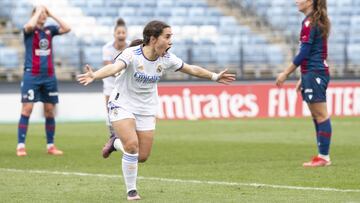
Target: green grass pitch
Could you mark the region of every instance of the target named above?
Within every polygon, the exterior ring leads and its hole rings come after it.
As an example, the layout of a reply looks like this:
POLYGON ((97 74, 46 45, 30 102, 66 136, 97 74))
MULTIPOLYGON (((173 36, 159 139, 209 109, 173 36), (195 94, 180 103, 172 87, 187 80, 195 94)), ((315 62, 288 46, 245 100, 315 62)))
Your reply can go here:
MULTIPOLYGON (((139 171, 138 189, 142 198, 141 202, 360 202, 360 117, 332 119, 333 131, 331 154, 333 165, 325 168, 303 168, 301 164, 316 154, 316 146, 313 125, 310 118, 296 119, 252 119, 197 121, 158 121, 153 150, 149 160, 144 164, 140 164, 139 171)), ((64 156, 56 157, 45 154, 44 124, 30 123, 27 140, 28 157, 15 157, 17 124, 0 124, 0 202, 125 202, 125 189, 121 175, 121 154, 117 152, 106 160, 101 157, 101 148, 107 140, 107 130, 104 122, 58 123, 56 131, 56 145, 65 152, 64 156)))

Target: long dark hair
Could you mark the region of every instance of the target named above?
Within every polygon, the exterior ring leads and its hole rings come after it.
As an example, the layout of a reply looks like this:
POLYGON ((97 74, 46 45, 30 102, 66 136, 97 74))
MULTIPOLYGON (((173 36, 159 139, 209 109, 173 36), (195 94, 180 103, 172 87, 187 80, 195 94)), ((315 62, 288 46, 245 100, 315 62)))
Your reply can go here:
POLYGON ((153 20, 155 21, 150 21, 145 27, 143 31, 143 43, 146 45, 148 45, 150 41, 151 37, 152 36, 156 38, 157 38, 162 34, 163 30, 164 29, 170 27, 169 25, 161 21, 159 21, 153 20))
POLYGON ((310 16, 311 20, 311 24, 316 26, 316 25, 320 28, 322 37, 328 38, 330 33, 331 24, 328 16, 327 9, 327 0, 313 0, 313 11, 310 16))

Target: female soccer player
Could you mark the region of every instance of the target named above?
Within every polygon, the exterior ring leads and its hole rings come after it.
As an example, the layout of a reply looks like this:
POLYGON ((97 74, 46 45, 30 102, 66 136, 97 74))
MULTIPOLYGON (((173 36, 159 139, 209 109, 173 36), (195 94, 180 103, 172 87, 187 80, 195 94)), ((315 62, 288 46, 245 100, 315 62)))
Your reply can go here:
POLYGON ((158 104, 157 83, 165 71, 178 71, 201 78, 210 79, 224 84, 228 84, 235 80, 235 75, 227 73, 227 70, 223 70, 219 74, 211 72, 201 67, 187 64, 173 54, 167 51, 173 46, 171 41, 172 33, 171 27, 165 23, 160 21, 151 21, 145 27, 143 31, 143 45, 133 47, 125 49, 116 60, 115 64, 109 64, 94 72, 90 66, 86 65, 87 72, 77 76, 80 84, 87 85, 96 79, 100 79, 118 73, 123 70, 125 70, 123 74, 117 79, 115 89, 112 93, 109 100, 109 110, 110 120, 117 136, 119 136, 125 151, 122 158, 122 169, 127 191, 127 200, 134 200, 140 199, 136 187, 136 183, 138 167, 138 162, 145 162, 148 158, 151 151, 153 140, 156 120, 155 116, 157 111, 158 104))
MULTIPOLYGON (((114 39, 104 45, 102 50, 103 56, 103 64, 106 65, 114 63, 114 60, 118 54, 122 51, 127 47, 129 43, 126 41, 127 35, 127 30, 126 25, 123 19, 119 18, 116 23, 116 24, 114 28, 114 39)), ((107 109, 107 104, 109 100, 111 93, 115 86, 115 75, 113 75, 103 79, 103 93, 105 97, 106 107, 107 109)), ((109 128, 110 133, 110 137, 114 137, 114 131, 110 123, 109 119, 107 119, 107 125, 109 128)), ((106 158, 105 155, 104 158, 106 158)))
POLYGON ((298 84, 297 89, 301 86, 301 91, 303 99, 307 104, 312 116, 315 125, 318 149, 318 155, 312 158, 312 160, 303 164, 304 167, 312 167, 327 166, 331 165, 329 153, 330 141, 332 133, 330 118, 327 110, 326 97, 326 90, 330 79, 329 74, 329 68, 326 61, 328 54, 327 45, 327 41, 330 31, 330 22, 327 13, 327 4, 326 0, 296 0, 296 4, 300 12, 304 13, 306 17, 302 23, 302 28, 300 36, 300 51, 293 61, 293 63, 277 76, 276 83, 278 87, 282 86, 287 77, 299 66, 301 66, 301 79, 298 84))
POLYGON ((39 6, 33 9, 31 18, 24 26, 25 61, 23 79, 21 85, 21 98, 22 106, 21 115, 18 127, 18 142, 16 152, 17 156, 26 156, 25 143, 29 119, 32 111, 34 102, 40 101, 44 103, 45 127, 47 142, 47 153, 53 155, 63 155, 62 151, 57 149, 54 144, 55 126, 54 112, 56 103, 58 103, 58 95, 57 82, 54 69, 53 57, 52 40, 53 36, 64 34, 70 32, 70 27, 63 21, 52 13, 44 6, 39 6), (53 18, 60 26, 44 26, 45 23, 48 17, 53 18))

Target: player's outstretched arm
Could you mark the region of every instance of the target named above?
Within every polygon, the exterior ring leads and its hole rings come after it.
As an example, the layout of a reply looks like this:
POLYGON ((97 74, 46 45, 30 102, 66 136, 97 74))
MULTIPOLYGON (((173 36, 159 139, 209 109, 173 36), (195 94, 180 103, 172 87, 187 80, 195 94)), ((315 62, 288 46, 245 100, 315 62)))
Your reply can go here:
POLYGON ((194 76, 201 78, 208 79, 210 79, 217 82, 228 85, 229 84, 234 81, 235 81, 235 74, 229 73, 227 68, 219 73, 215 73, 207 70, 206 69, 199 66, 193 65, 191 65, 184 63, 183 67, 180 70, 181 72, 194 76))
POLYGON ((122 70, 126 67, 124 62, 120 60, 121 61, 117 61, 113 64, 110 64, 106 65, 100 69, 94 72, 92 67, 91 66, 87 64, 84 68, 85 69, 85 73, 77 75, 77 81, 85 86, 91 83, 95 80, 98 79, 102 79, 109 76, 114 75, 122 70))

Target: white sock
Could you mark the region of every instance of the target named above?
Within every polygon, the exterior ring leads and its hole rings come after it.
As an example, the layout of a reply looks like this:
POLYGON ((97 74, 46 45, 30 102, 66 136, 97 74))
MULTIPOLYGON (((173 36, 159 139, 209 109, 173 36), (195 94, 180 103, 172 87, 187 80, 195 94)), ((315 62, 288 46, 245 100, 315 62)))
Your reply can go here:
POLYGON ((324 155, 318 154, 318 158, 319 157, 327 161, 330 161, 330 156, 328 155, 324 155))
POLYGON ((49 143, 48 145, 47 143, 47 149, 49 149, 55 145, 53 143, 49 143))
POLYGON ((136 185, 138 166, 138 154, 130 154, 125 152, 123 155, 122 160, 122 170, 125 183, 127 191, 128 192, 132 190, 136 190, 136 185))
POLYGON ((24 148, 25 148, 25 144, 23 143, 18 143, 17 145, 17 149, 24 148))
POLYGON ((123 151, 121 152, 125 153, 124 150, 121 140, 118 138, 116 139, 115 140, 113 145, 114 147, 117 151, 123 151))

